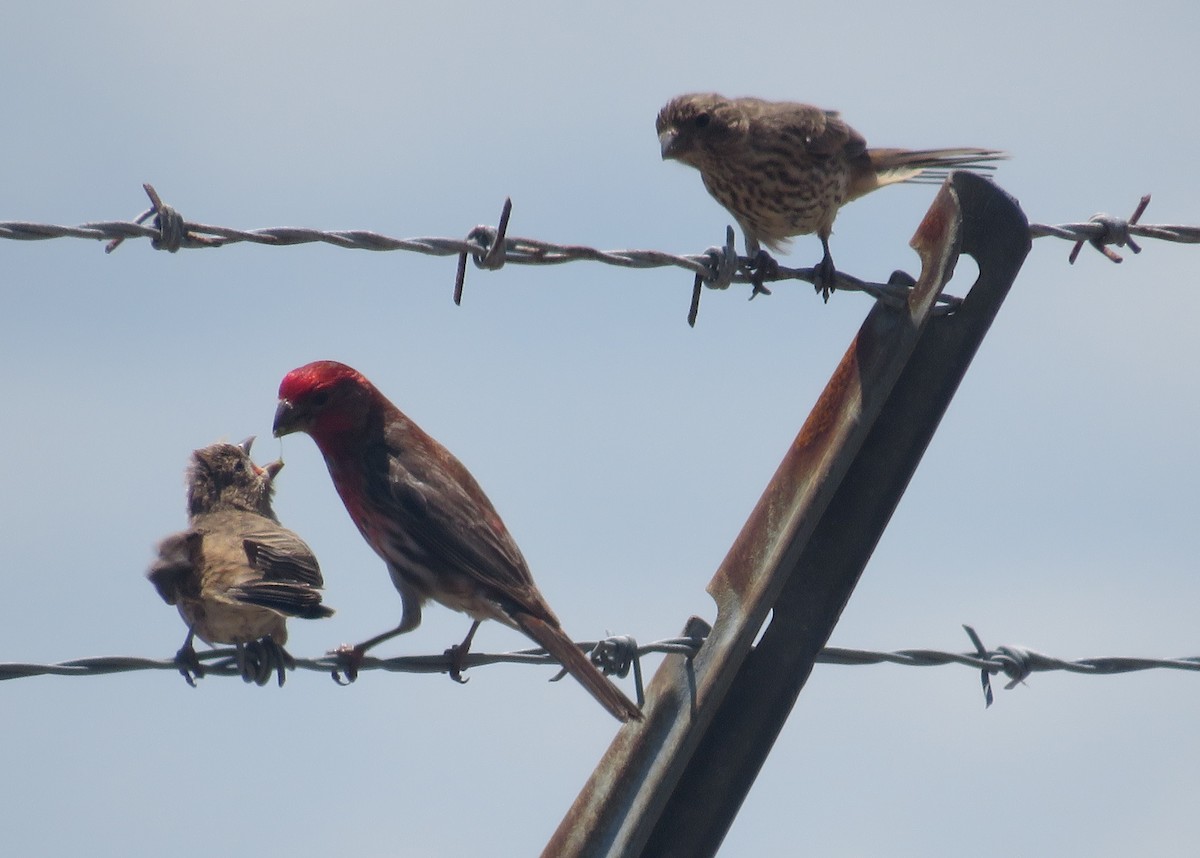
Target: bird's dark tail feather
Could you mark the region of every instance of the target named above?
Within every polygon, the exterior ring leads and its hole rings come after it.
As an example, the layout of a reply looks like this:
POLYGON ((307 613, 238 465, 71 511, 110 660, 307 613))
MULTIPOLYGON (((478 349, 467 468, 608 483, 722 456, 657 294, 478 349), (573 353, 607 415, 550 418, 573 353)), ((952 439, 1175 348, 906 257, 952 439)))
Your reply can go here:
POLYGON ((995 170, 994 162, 1007 159, 1007 153, 998 150, 975 148, 962 148, 917 150, 876 148, 867 150, 875 179, 871 187, 851 190, 851 199, 880 186, 899 182, 940 183, 954 169, 966 169, 976 173, 995 170))
POLYGON ((532 615, 521 613, 514 617, 521 629, 562 664, 564 668, 592 694, 614 717, 623 722, 642 719, 642 713, 635 704, 631 701, 592 664, 589 659, 558 625, 547 622, 532 615))

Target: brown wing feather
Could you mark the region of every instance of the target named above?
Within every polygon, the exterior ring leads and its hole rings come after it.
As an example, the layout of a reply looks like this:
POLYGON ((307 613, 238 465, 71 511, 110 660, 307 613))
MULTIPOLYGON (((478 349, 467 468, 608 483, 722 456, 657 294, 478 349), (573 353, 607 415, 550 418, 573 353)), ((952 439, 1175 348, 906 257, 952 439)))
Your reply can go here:
POLYGON ((316 587, 323 587, 323 580, 317 559, 305 542, 293 532, 280 526, 271 526, 266 521, 263 528, 242 532, 243 544, 249 562, 269 580, 292 581, 316 587))
MULTIPOLYGON (((388 482, 386 489, 406 519, 404 530, 421 536, 421 545, 433 570, 453 570, 468 575, 492 592, 499 603, 511 602, 526 612, 558 622, 536 588, 524 557, 494 508, 468 470, 445 449, 437 445, 438 462, 411 453, 405 432, 388 430, 388 446, 392 451, 387 466, 388 482)), ((409 423, 407 433, 417 428, 409 423)))
POLYGON ((752 112, 752 134, 759 139, 778 139, 783 143, 814 157, 826 157, 839 154, 853 159, 867 150, 864 138, 844 121, 838 112, 796 102, 782 102, 776 103, 748 100, 762 106, 752 112))
POLYGON ((270 609, 286 615, 307 619, 317 619, 333 616, 334 610, 321 604, 321 594, 313 588, 302 584, 280 581, 255 581, 229 588, 229 595, 242 603, 270 609))

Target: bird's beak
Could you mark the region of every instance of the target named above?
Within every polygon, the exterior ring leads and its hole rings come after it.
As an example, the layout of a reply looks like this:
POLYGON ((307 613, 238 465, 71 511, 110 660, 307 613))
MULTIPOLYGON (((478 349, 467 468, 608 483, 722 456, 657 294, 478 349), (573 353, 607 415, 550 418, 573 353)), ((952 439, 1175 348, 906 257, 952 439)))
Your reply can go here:
POLYGON ((670 127, 659 134, 659 138, 661 153, 661 158, 665 160, 677 157, 679 146, 679 137, 677 131, 670 127))
POLYGON ((278 404, 273 423, 273 435, 278 438, 298 430, 298 414, 292 402, 286 399, 281 399, 278 404))
POLYGON ((246 455, 250 455, 252 445, 256 439, 256 436, 249 436, 237 445, 246 455))
POLYGON ((272 482, 283 468, 285 463, 280 459, 263 466, 263 470, 267 473, 268 482, 272 482))

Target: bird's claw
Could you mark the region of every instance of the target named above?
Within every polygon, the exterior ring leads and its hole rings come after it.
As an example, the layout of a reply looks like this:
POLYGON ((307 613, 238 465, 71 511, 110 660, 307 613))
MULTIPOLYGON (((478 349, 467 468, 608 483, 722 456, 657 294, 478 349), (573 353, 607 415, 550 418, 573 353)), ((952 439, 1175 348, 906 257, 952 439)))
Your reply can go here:
POLYGON ((467 652, 461 645, 457 644, 450 647, 444 651, 444 655, 449 658, 451 662, 448 671, 450 678, 454 681, 460 684, 466 684, 470 679, 462 677, 462 672, 464 668, 464 663, 467 652))
POLYGON ((751 273, 752 292, 749 300, 760 294, 771 295, 771 290, 764 285, 764 280, 773 280, 777 278, 779 270, 778 262, 765 250, 760 249, 750 262, 748 268, 751 273))
POLYGON ((344 644, 327 654, 336 657, 337 664, 331 673, 333 681, 340 686, 346 686, 353 683, 357 678, 365 653, 360 647, 344 644), (345 680, 341 679, 344 674, 345 680))
POLYGON ((205 672, 193 646, 189 643, 179 649, 175 655, 174 662, 182 676, 190 687, 196 688, 195 679, 203 678, 205 672))

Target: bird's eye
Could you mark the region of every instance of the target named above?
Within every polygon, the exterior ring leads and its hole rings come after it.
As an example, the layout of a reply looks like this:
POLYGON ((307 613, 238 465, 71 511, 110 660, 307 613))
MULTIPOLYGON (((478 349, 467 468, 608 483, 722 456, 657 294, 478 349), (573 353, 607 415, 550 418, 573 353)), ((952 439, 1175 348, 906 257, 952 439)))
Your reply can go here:
POLYGON ((310 400, 313 407, 319 409, 328 404, 329 399, 329 395, 328 391, 321 390, 313 394, 310 400))
POLYGON ((704 112, 696 116, 694 123, 696 127, 702 129, 708 126, 711 122, 711 114, 704 112))

